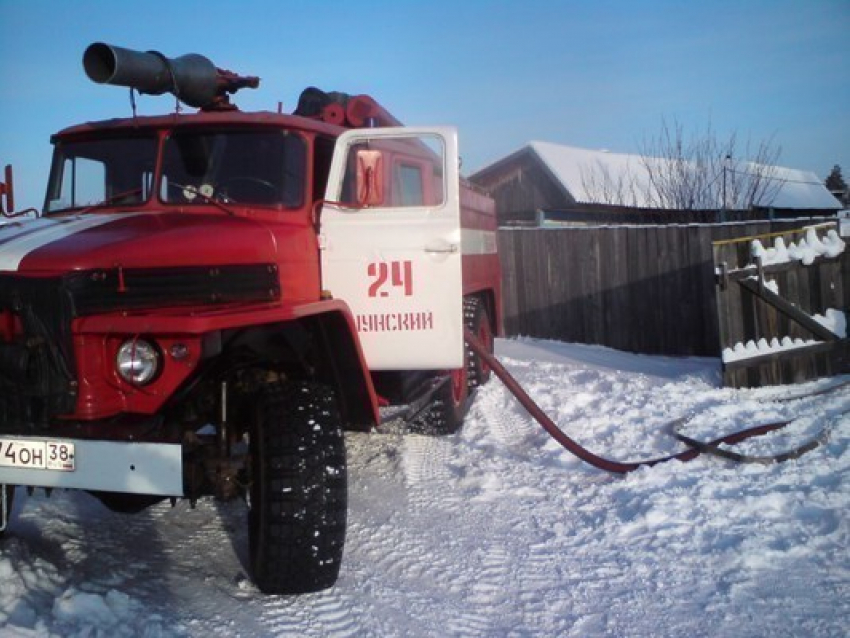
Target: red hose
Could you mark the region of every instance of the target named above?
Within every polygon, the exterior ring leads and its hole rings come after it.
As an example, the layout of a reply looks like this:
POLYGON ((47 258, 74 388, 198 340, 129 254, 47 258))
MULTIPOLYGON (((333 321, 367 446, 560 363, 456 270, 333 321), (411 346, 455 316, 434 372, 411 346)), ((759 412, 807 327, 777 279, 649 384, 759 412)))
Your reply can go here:
MULTIPOLYGON (((684 462, 690 461, 700 455, 702 450, 695 448, 670 456, 638 462, 621 462, 603 458, 583 447, 562 431, 557 426, 530 397, 513 377, 486 348, 468 328, 464 334, 468 345, 492 370, 527 411, 560 445, 585 462, 595 467, 612 473, 625 474, 643 467, 649 467, 666 461, 677 460, 684 462)), ((732 444, 779 429, 787 425, 788 421, 757 426, 739 431, 702 445, 702 447, 715 447, 721 444, 732 444)))

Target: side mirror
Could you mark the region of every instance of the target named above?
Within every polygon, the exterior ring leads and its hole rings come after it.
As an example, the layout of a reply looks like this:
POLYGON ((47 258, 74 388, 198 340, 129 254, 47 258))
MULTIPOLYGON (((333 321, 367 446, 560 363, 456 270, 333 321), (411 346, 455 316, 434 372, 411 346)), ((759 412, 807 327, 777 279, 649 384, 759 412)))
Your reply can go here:
POLYGON ((5 169, 4 182, 0 182, 0 214, 6 215, 11 214, 14 210, 14 198, 13 175, 12 165, 6 165, 5 169))
POLYGON ((380 150, 359 149, 356 154, 356 190, 357 206, 364 207, 379 206, 384 203, 384 178, 383 156, 380 150))

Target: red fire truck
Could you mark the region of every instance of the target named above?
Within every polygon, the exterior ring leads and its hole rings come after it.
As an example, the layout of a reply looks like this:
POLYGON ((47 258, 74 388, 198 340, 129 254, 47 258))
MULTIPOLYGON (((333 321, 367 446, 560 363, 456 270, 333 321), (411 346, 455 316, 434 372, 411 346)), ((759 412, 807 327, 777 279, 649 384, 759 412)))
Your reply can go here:
POLYGON ((269 593, 299 593, 325 588, 336 582, 342 557, 347 513, 345 431, 379 428, 383 406, 397 406, 412 429, 444 434, 459 428, 472 390, 488 377, 488 368, 464 346, 464 328, 491 346, 500 326, 500 278, 493 202, 461 179, 455 129, 404 127, 371 98, 305 89, 293 114, 239 111, 229 98, 238 88, 257 87, 259 80, 216 68, 207 58, 193 54, 173 59, 96 42, 85 51, 82 64, 92 81, 130 87, 133 116, 72 126, 53 136, 53 159, 43 211, 26 217, 14 213, 11 169, 0 187, 0 404, 0 524, 5 531, 15 486, 88 490, 110 508, 131 513, 166 498, 243 497, 247 500, 251 571, 258 588, 269 593), (176 95, 175 112, 153 117, 135 115, 135 93, 176 95), (181 103, 199 110, 181 113, 181 103))

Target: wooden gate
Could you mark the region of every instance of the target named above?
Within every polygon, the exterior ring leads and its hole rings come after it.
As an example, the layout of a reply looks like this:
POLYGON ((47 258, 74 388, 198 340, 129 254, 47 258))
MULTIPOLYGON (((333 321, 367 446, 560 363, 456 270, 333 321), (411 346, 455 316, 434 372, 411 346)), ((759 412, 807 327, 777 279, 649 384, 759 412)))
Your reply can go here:
POLYGON ((724 386, 745 387, 792 383, 850 371, 847 331, 847 318, 850 313, 850 248, 844 247, 850 237, 841 237, 836 223, 832 222, 789 231, 713 242, 717 302, 724 386))

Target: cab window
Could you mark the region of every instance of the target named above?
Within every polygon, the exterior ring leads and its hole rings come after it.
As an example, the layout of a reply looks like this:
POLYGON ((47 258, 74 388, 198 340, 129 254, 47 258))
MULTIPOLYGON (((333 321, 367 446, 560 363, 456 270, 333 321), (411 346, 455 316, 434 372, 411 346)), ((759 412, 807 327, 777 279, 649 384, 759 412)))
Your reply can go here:
POLYGON ((396 137, 378 137, 358 141, 347 149, 346 168, 339 200, 356 208, 380 209, 390 208, 437 207, 444 203, 444 150, 442 140, 435 136, 408 136, 400 135, 396 137))
POLYGON ((98 139, 62 139, 56 141, 44 209, 46 214, 102 205, 117 206, 133 206, 145 202, 149 196, 156 155, 157 141, 155 137, 134 135, 128 136, 117 135, 98 139))

